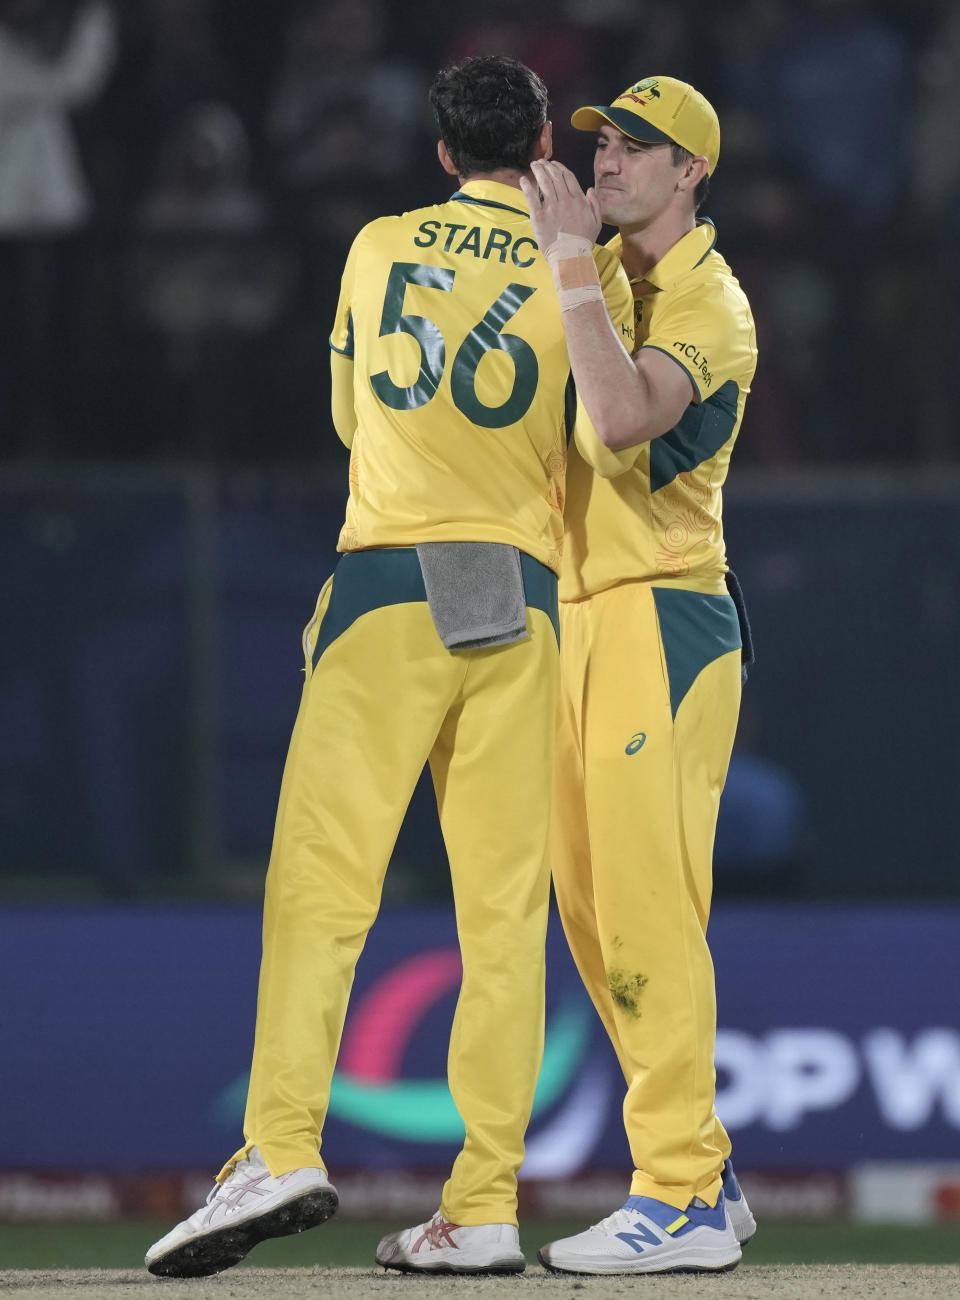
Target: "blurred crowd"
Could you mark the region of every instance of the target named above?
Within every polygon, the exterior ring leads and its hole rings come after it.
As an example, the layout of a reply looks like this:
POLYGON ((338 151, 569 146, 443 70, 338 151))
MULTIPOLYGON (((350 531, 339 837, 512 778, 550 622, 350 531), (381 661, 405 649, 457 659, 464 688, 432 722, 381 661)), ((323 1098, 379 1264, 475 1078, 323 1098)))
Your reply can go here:
POLYGON ((960 459, 960 433, 954 415, 960 393, 960 272, 954 250, 960 217, 960 119, 954 100, 960 73, 960 5, 953 0, 734 0, 711 9, 664 0, 486 0, 480 7, 428 0, 405 6, 363 0, 0 0, 0 460, 11 462, 207 460, 235 464, 316 462, 334 439, 328 416, 328 335, 348 243, 367 219, 446 197, 450 181, 439 169, 426 93, 436 67, 475 52, 511 53, 541 73, 551 93, 557 155, 589 179, 593 140, 567 126, 573 107, 609 99, 643 75, 668 74, 691 80, 715 103, 723 131, 720 163, 704 213, 719 227, 718 244, 750 295, 757 320, 760 365, 738 448, 738 462, 773 468, 832 463, 930 464, 960 459))

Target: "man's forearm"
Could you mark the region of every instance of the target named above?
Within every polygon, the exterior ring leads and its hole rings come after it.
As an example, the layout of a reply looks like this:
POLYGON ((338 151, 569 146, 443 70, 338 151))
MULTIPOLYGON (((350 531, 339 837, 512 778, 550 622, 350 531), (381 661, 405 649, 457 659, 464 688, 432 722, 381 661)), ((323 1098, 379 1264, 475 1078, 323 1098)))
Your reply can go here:
POLYGON ((645 378, 638 371, 634 361, 622 342, 602 298, 563 309, 563 324, 572 371, 579 398, 588 413, 598 436, 605 446, 615 450, 647 440, 657 434, 647 431, 644 414, 649 402, 645 378))
POLYGON ((601 226, 598 203, 592 190, 585 196, 569 169, 556 162, 534 162, 533 180, 521 179, 521 188, 529 203, 534 231, 554 278, 563 315, 564 328, 574 378, 580 398, 602 443, 610 449, 628 448, 663 432, 646 418, 650 400, 649 385, 624 346, 606 305, 593 253, 594 243, 601 226))
POLYGON ((543 251, 553 275, 561 308, 568 353, 578 394, 601 441, 607 447, 614 450, 635 445, 657 435, 644 417, 650 404, 648 386, 623 343, 605 302, 590 237, 560 232, 543 251))

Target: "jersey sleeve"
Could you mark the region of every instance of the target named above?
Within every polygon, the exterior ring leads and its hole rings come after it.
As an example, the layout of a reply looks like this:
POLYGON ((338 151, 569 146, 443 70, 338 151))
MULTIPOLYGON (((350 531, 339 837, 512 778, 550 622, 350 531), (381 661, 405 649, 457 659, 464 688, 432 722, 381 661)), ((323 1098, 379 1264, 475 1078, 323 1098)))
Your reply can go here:
POLYGON ((352 447, 356 426, 356 415, 354 393, 354 366, 352 357, 347 356, 335 349, 331 349, 331 413, 335 431, 343 444, 348 448, 352 447))
POLYGON ((756 362, 756 352, 750 316, 729 286, 718 284, 708 288, 698 285, 676 295, 658 314, 655 328, 642 346, 655 348, 669 356, 686 371, 690 379, 697 403, 706 401, 729 380, 734 379, 742 391, 748 391, 756 362))
POLYGON ((364 231, 361 231, 356 237, 349 251, 342 276, 340 293, 329 341, 330 346, 334 351, 352 359, 354 354, 354 336, 352 308, 359 256, 359 248, 364 231))
POLYGON ((580 455, 593 470, 603 478, 615 478, 627 471, 636 461, 641 444, 632 446, 616 451, 605 446, 597 434, 583 405, 578 401, 577 412, 574 425, 573 438, 580 455))
POLYGON ((363 230, 355 239, 349 251, 342 276, 340 293, 329 341, 331 350, 331 413, 335 431, 345 446, 351 447, 356 425, 354 398, 354 334, 352 309, 359 257, 359 247, 363 230))

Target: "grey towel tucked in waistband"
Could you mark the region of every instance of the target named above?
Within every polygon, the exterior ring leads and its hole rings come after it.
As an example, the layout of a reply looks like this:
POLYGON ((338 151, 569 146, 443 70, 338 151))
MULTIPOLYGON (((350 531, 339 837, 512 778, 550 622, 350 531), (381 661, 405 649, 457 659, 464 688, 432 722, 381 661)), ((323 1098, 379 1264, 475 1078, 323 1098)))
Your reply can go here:
POLYGON ((506 544, 475 542, 420 543, 416 547, 433 621, 445 647, 452 649, 478 648, 515 642, 527 638, 526 602, 518 549, 506 544))

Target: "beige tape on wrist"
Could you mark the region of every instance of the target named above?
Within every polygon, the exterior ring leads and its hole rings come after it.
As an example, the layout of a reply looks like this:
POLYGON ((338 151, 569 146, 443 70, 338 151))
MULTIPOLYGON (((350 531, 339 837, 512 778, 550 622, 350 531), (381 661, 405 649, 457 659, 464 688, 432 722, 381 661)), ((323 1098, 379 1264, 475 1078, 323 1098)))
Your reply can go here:
POLYGON ((553 273, 562 310, 570 310, 590 302, 603 301, 603 293, 593 255, 593 243, 587 238, 560 232, 557 238, 543 251, 553 273))
POLYGON ((598 283, 593 286, 567 289, 558 289, 558 297, 562 311, 572 310, 592 302, 604 302, 602 287, 598 283))

